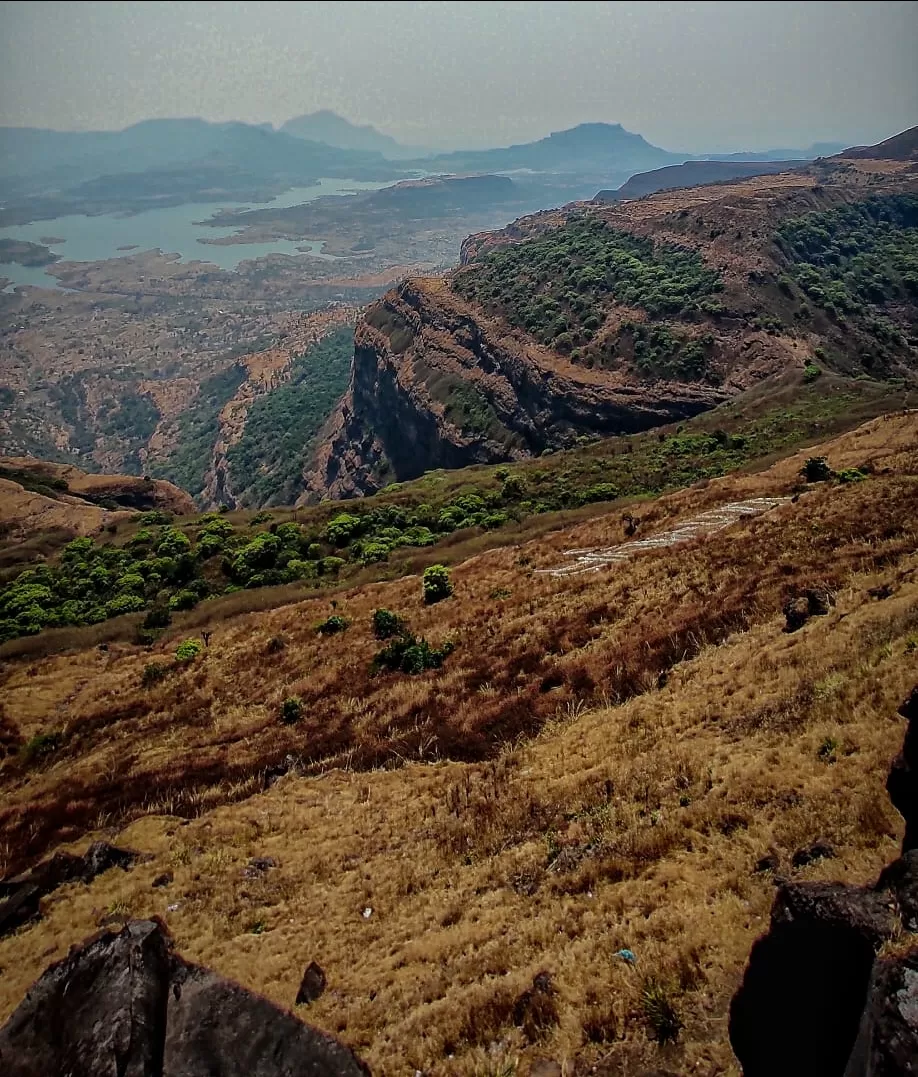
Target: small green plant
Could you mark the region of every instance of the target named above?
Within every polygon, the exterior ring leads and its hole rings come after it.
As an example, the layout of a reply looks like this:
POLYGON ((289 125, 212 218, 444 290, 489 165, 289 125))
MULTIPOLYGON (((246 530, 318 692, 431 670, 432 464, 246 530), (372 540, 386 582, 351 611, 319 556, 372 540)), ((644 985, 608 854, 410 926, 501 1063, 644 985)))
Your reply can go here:
POLYGON ((169 672, 170 666, 162 662, 152 661, 145 664, 142 672, 141 681, 143 687, 149 688, 163 680, 169 672))
POLYGON ((258 920, 249 925, 249 933, 256 935, 263 934, 266 930, 266 924, 264 920, 258 920))
POLYGON ((502 600, 511 597, 512 593, 510 589, 503 587, 494 588, 489 594, 489 598, 493 600, 502 600))
POLYGON ((646 1021, 658 1043, 663 1044, 676 1041, 683 1024, 675 1008, 671 993, 666 986, 653 977, 648 977, 644 983, 641 995, 641 1007, 646 1021))
POLYGON ((318 624, 315 629, 317 633, 324 636, 331 635, 343 632, 349 627, 350 621, 346 618, 338 614, 334 614, 318 624))
POLYGON ((822 374, 822 368, 813 363, 808 363, 804 366, 803 375, 803 381, 808 384, 813 382, 819 378, 822 374))
POLYGON ((24 762, 29 765, 44 759, 55 752, 62 746, 64 739, 63 733, 59 730, 35 735, 21 747, 20 753, 24 762))
POLYGON ((449 597, 453 594, 453 587, 448 569, 439 563, 430 566, 424 570, 422 583, 424 603, 431 605, 449 597))
POLYGON ((403 619, 391 611, 385 608, 377 608, 372 615, 372 626, 375 637, 380 640, 388 639, 405 633, 407 626, 403 619))
POLYGON ((178 662, 183 663, 191 663, 202 652, 203 648, 201 641, 193 638, 190 638, 183 641, 177 648, 175 652, 175 657, 178 662))
POLYGON ((809 457, 802 468, 800 473, 807 483, 811 483, 827 481, 833 478, 834 474, 825 457, 809 457))
POLYGON ((868 477, 867 473, 858 468, 847 468, 835 473, 835 477, 841 484, 849 484, 864 481, 868 477))
POLYGON ((293 724, 301 719, 303 712, 303 704, 301 699, 295 696, 291 696, 284 699, 281 705, 280 714, 280 719, 283 724, 293 724))
POLYGON ((831 736, 827 736, 822 742, 818 751, 818 756, 822 761, 833 764, 836 760, 836 753, 839 746, 838 741, 831 736))

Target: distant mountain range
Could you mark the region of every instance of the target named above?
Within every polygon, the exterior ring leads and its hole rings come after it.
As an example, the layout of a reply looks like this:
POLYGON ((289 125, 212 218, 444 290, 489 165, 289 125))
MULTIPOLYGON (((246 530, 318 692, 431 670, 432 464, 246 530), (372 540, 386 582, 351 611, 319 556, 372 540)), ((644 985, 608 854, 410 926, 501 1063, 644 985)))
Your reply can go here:
POLYGON ((358 173, 373 172, 373 178, 386 179, 403 175, 376 152, 349 150, 299 138, 264 125, 236 123, 214 124, 198 118, 147 120, 119 131, 64 132, 30 128, 0 128, 0 178, 5 186, 25 186, 32 195, 46 189, 59 189, 102 176, 195 165, 246 169, 263 176, 281 173, 300 179, 333 176, 359 178, 358 173))
POLYGON ((722 154, 715 154, 703 155, 701 159, 716 161, 750 161, 748 162, 795 160, 806 161, 840 154, 846 147, 848 143, 840 142, 816 142, 805 148, 779 148, 762 151, 747 151, 722 154))
POLYGON ((138 212, 151 206, 226 200, 266 200, 291 187, 309 184, 322 177, 392 182, 422 173, 473 174, 509 173, 526 185, 532 205, 548 206, 593 195, 597 189, 617 187, 634 175, 694 159, 740 163, 758 160, 804 160, 842 148, 821 142, 805 150, 773 150, 761 154, 689 155, 664 150, 618 124, 585 123, 532 142, 491 149, 430 153, 403 144, 370 126, 355 125, 327 109, 290 119, 278 130, 269 124, 213 123, 197 118, 147 120, 119 131, 64 132, 30 128, 0 128, 0 224, 11 225, 68 213, 138 212))
POLYGON ((427 156, 431 152, 421 147, 403 145, 391 136, 382 133, 369 125, 357 125, 329 110, 321 110, 289 119, 278 129, 282 132, 300 138, 322 143, 342 149, 379 153, 389 160, 398 160, 427 156))

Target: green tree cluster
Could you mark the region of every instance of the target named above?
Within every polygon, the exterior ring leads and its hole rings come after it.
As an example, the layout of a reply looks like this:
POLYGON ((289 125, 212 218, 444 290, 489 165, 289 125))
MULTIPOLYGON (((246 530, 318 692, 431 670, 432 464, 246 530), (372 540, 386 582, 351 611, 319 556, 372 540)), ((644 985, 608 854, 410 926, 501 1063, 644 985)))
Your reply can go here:
POLYGON ((695 315, 716 310, 715 294, 724 288, 719 272, 707 265, 696 251, 651 240, 612 228, 596 216, 578 215, 544 235, 492 251, 454 278, 453 287, 461 295, 504 317, 509 323, 559 351, 571 353, 592 341, 613 302, 645 310, 652 318, 695 315))

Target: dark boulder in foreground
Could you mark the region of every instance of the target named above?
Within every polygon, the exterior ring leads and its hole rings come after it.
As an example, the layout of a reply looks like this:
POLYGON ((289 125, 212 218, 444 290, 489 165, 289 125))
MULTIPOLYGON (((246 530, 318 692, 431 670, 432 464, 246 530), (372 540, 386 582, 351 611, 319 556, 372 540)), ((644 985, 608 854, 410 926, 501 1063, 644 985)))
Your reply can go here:
POLYGON ((908 723, 901 753, 893 761, 887 781, 887 790, 893 804, 905 820, 905 834, 903 844, 903 853, 918 848, 918 686, 900 708, 899 713, 908 723))
POLYGON ((366 1077, 370 1072, 348 1048, 258 996, 206 969, 189 964, 174 953, 168 932, 158 921, 133 921, 117 934, 107 933, 92 939, 46 970, 0 1031, 0 1072, 6 1077, 95 1077, 108 1074, 129 1077, 366 1077))
POLYGON ((841 1077, 854 1045, 877 949, 894 934, 896 923, 886 895, 840 884, 802 883, 782 886, 776 895, 769 932, 755 943, 743 983, 732 1003, 730 1017, 730 1041, 747 1077, 841 1077))
POLYGON ((918 941, 910 948, 906 939, 918 928, 918 808, 918 688, 898 712, 909 721, 902 752, 894 761, 887 785, 893 803, 906 819, 903 856, 885 869, 874 886, 861 887, 830 883, 795 883, 782 886, 775 897, 769 931, 754 944, 742 984, 731 1003, 729 1039, 747 1077, 918 1077, 918 941), (904 938, 905 946, 894 956, 878 958, 881 946, 904 938))

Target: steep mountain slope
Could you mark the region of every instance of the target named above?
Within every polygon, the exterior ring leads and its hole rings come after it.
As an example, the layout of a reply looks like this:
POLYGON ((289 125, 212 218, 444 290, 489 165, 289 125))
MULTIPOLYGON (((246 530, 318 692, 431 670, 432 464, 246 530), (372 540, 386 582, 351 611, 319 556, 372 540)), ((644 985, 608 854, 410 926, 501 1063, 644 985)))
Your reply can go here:
POLYGON ((573 443, 578 436, 641 430, 713 407, 762 380, 806 369, 815 377, 823 366, 850 374, 913 378, 918 361, 918 300, 915 253, 918 230, 918 176, 891 162, 837 160, 738 183, 661 193, 623 205, 578 204, 521 219, 503 231, 472 236, 463 245, 462 267, 447 280, 408 279, 367 311, 357 326, 351 387, 305 480, 306 497, 353 496, 434 468, 520 458, 573 443))
POLYGON ((0 939, 0 1022, 47 963, 105 923, 161 915, 184 954, 289 1007, 310 961, 322 965, 329 987, 308 1009, 308 1020, 356 1049, 381 1077, 418 1069, 433 1076, 525 1072, 541 1058, 575 1073, 737 1073, 727 1038, 728 1007, 753 941, 765 928, 777 874, 797 880, 871 881, 896 854, 902 830, 882 787, 904 732, 895 712, 915 682, 918 587, 916 550, 918 414, 889 415, 759 472, 715 479, 640 505, 642 548, 579 578, 552 574, 585 549, 626 548, 620 507, 466 559, 452 568, 453 596, 425 605, 418 576, 402 576, 243 614, 215 605, 192 612, 149 649, 121 639, 101 651, 89 635, 62 654, 4 659, 0 870, 14 871, 60 848, 79 851, 103 836, 151 858, 62 888, 42 901, 40 915, 0 939), (432 645, 455 644, 441 668, 417 674, 372 666, 382 648, 370 618, 379 607, 395 612, 432 645), (706 535, 687 525, 739 501, 760 509, 706 535), (825 458, 837 478, 804 484, 799 474, 809 455, 825 458), (180 640, 203 629, 210 644, 187 662, 173 657, 180 640), (351 622, 338 633, 315 631, 330 613, 351 622))
POLYGON ((874 146, 851 147, 840 152, 838 156, 842 158, 855 159, 876 159, 906 161, 912 161, 918 158, 918 126, 912 128, 893 136, 874 146))

